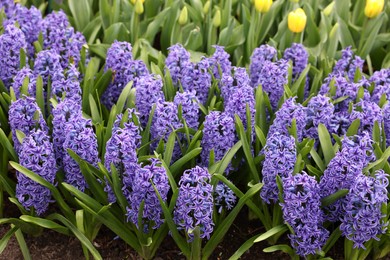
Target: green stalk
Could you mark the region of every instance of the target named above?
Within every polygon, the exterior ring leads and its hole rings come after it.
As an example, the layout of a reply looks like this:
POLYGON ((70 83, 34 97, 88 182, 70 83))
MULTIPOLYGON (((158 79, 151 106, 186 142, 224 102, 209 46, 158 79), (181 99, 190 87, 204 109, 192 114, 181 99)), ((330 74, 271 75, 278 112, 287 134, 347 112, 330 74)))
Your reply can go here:
POLYGON ((199 226, 196 226, 194 230, 192 232, 194 235, 194 239, 191 244, 191 253, 190 260, 200 260, 201 258, 201 244, 202 240, 200 237, 200 231, 199 226))

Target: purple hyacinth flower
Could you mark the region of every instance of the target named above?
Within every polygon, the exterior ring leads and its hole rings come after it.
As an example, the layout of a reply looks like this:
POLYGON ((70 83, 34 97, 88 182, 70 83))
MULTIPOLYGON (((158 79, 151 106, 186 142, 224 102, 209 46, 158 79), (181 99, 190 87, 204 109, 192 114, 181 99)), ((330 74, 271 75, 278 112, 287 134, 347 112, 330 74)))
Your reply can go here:
MULTIPOLYGON (((205 118, 203 132, 203 137, 201 143, 202 150, 201 155, 202 166, 208 167, 209 163, 209 158, 211 150, 215 151, 214 152, 214 159, 216 162, 221 160, 223 157, 230 149, 234 145, 236 140, 234 119, 228 114, 224 112, 212 111, 205 118)), ((230 164, 226 171, 228 173, 234 169, 230 164)))
POLYGON ((20 4, 16 4, 13 13, 13 15, 8 17, 8 19, 3 22, 4 27, 9 24, 14 24, 16 21, 19 25, 21 30, 24 34, 27 44, 27 48, 28 54, 30 58, 34 58, 35 51, 34 42, 38 40, 39 32, 41 31, 42 15, 40 11, 34 5, 28 8, 20 4))
POLYGON ((31 69, 27 67, 25 67, 18 71, 13 80, 12 87, 14 90, 15 95, 17 99, 20 98, 20 91, 25 79, 29 77, 29 82, 27 92, 28 90, 28 95, 33 96, 35 96, 36 88, 36 79, 35 75, 31 69))
POLYGON ((255 49, 250 59, 251 60, 250 65, 250 78, 252 87, 257 88, 261 71, 265 61, 267 61, 271 62, 275 59, 277 54, 277 50, 273 47, 268 45, 261 45, 260 47, 255 49))
POLYGON ((162 89, 163 87, 163 83, 160 76, 150 74, 142 77, 139 77, 136 81, 135 87, 136 89, 136 107, 139 113, 139 117, 142 127, 145 128, 149 119, 149 116, 153 106, 153 104, 164 101, 165 99, 164 94, 162 89))
POLYGON ((233 72, 232 74, 228 73, 223 74, 220 82, 221 94, 226 103, 231 98, 232 94, 240 88, 250 86, 250 79, 247 73, 245 68, 237 67, 233 67, 233 72))
POLYGON ((28 136, 31 132, 39 129, 48 134, 48 127, 42 115, 41 111, 34 98, 25 96, 11 103, 9 110, 9 122, 12 132, 12 136, 14 143, 15 152, 19 153, 21 148, 21 144, 17 137, 16 130, 23 132, 25 136, 28 136))
POLYGON ((290 98, 284 102, 281 108, 276 112, 276 116, 272 124, 269 129, 268 136, 270 136, 277 132, 284 135, 290 135, 288 130, 292 125, 292 120, 295 119, 296 121, 297 136, 299 141, 301 141, 303 136, 303 131, 306 125, 306 109, 300 104, 295 102, 295 98, 290 98))
POLYGON ((184 69, 191 63, 190 60, 190 53, 180 44, 176 44, 168 48, 169 52, 167 57, 165 61, 165 70, 169 70, 172 80, 173 84, 177 85, 182 80, 184 69))
POLYGON ((0 10, 4 10, 5 13, 7 17, 12 17, 13 15, 14 10, 16 6, 16 4, 14 0, 4 0, 0 1, 0 10))
POLYGON ((113 74, 113 80, 107 88, 105 92, 102 97, 102 102, 106 107, 110 108, 115 103, 116 103, 122 91, 125 87, 130 81, 134 81, 136 84, 136 79, 144 76, 149 74, 145 64, 139 60, 133 60, 132 53, 132 48, 130 44, 126 42, 121 42, 115 41, 108 50, 106 60, 105 71, 112 70, 113 74))
POLYGON ((134 181, 132 184, 132 191, 128 199, 129 203, 129 207, 127 207, 127 220, 130 221, 140 229, 138 225, 138 218, 142 202, 143 204, 143 211, 141 214, 142 218, 143 232, 148 233, 151 225, 153 229, 159 228, 164 223, 163 212, 157 195, 155 191, 155 187, 157 189, 163 201, 167 201, 167 195, 170 189, 168 179, 165 168, 163 167, 158 159, 151 159, 151 164, 140 167, 135 171, 134 181))
POLYGON ((359 129, 360 133, 366 131, 370 133, 372 133, 375 122, 376 122, 380 125, 379 126, 380 130, 382 125, 383 119, 383 112, 381 108, 376 104, 370 101, 366 101, 362 100, 361 101, 353 106, 352 111, 350 115, 350 118, 351 122, 357 119, 360 119, 360 127, 359 129))
POLYGON ((286 60, 291 60, 293 64, 293 69, 292 73, 293 75, 293 79, 296 80, 307 66, 308 65, 308 61, 309 55, 303 44, 293 43, 291 47, 286 49, 284 53, 283 58, 286 60))
POLYGON ((205 105, 208 99, 209 93, 211 86, 211 76, 209 72, 210 64, 207 59, 203 59, 197 63, 189 63, 184 67, 182 68, 182 72, 181 83, 184 91, 196 91, 196 95, 201 103, 201 104, 205 105))
POLYGON ((22 31, 18 28, 11 24, 6 26, 4 33, 0 37, 0 78, 3 82, 7 89, 11 86, 13 77, 17 74, 20 66, 20 50, 23 49, 26 51, 27 46, 25 37, 22 31))
MULTIPOLYGON (((66 136, 63 145, 64 150, 70 149, 84 160, 92 165, 96 167, 99 160, 98 155, 98 151, 97 138, 95 133, 94 133, 91 120, 88 120, 80 116, 74 118, 66 124, 65 129, 66 136)), ((65 182, 72 185, 81 191, 83 191, 87 188, 87 184, 85 179, 77 162, 66 152, 63 161, 63 166, 65 173, 65 182)))
POLYGON ((83 35, 79 32, 75 32, 73 27, 69 27, 70 25, 66 15, 62 10, 57 12, 53 12, 46 16, 42 23, 42 31, 44 42, 44 49, 49 49, 54 51, 61 56, 61 65, 64 69, 68 67, 71 62, 76 66, 77 66, 81 58, 80 52, 84 44, 86 44, 86 41, 83 35))
POLYGON ((72 99, 66 99, 62 101, 52 110, 53 118, 52 122, 53 126, 53 131, 52 135, 55 154, 57 164, 61 169, 63 166, 63 160, 67 152, 64 148, 63 145, 65 141, 67 133, 66 130, 66 125, 73 122, 73 121, 82 116, 81 103, 72 99))
POLYGON ((384 129, 386 137, 386 145, 389 146, 390 146, 390 104, 386 104, 382 109, 383 111, 383 115, 384 129))
POLYGON ((292 136, 288 136, 275 132, 274 134, 268 137, 264 151, 265 158, 262 169, 263 181, 264 185, 261 191, 260 196, 265 202, 269 204, 278 200, 278 196, 279 192, 276 181, 276 175, 284 178, 292 175, 296 160, 296 152, 295 140, 292 136))
POLYGON ((265 60, 260 71, 258 81, 254 86, 262 85, 264 91, 268 94, 271 105, 274 111, 277 109, 279 100, 283 96, 284 92, 284 87, 288 82, 288 73, 289 63, 285 60, 280 60, 276 62, 272 62, 267 60, 265 60))
POLYGON ((229 114, 234 118, 235 115, 238 115, 242 122, 245 130, 247 130, 248 119, 247 118, 247 107, 249 108, 250 118, 252 129, 252 135, 254 134, 255 112, 255 100, 254 91, 251 86, 247 85, 240 88, 235 91, 230 97, 225 104, 225 112, 229 114))
POLYGON ((236 202, 237 198, 234 193, 225 183, 221 182, 220 182, 215 186, 214 195, 214 202, 219 214, 221 213, 223 209, 230 210, 233 208, 236 202))
POLYGON ((42 77, 44 87, 46 87, 49 81, 49 79, 53 79, 56 72, 57 73, 62 73, 63 71, 62 67, 60 62, 61 58, 55 51, 51 50, 46 50, 38 53, 34 64, 34 72, 37 77, 40 76, 42 77))
MULTIPOLYGON (((342 148, 329 163, 320 180, 321 197, 323 198, 332 194, 341 189, 350 189, 356 179, 362 172, 363 168, 375 159, 372 146, 373 141, 371 139, 368 133, 364 133, 364 135, 362 136, 345 137, 342 143, 342 148)), ((326 208, 326 216, 327 220, 334 222, 339 220, 340 216, 344 214, 343 206, 345 202, 345 198, 337 200, 337 201, 326 208)))
POLYGON ((369 82, 375 86, 372 92, 371 96, 371 100, 376 103, 378 104, 383 94, 389 101, 390 97, 390 70, 389 68, 387 69, 383 69, 379 71, 374 72, 372 76, 370 77, 369 82))
POLYGON ((323 247, 329 236, 329 231, 323 227, 324 218, 324 214, 321 208, 321 204, 320 189, 318 184, 314 177, 310 176, 303 172, 302 174, 290 175, 283 179, 283 198, 284 202, 280 204, 282 208, 284 220, 291 226, 294 231, 294 234, 288 234, 292 247, 295 249, 297 254, 301 256, 313 255, 323 247))
POLYGON ((345 203, 343 206, 345 213, 341 217, 341 222, 340 229, 346 238, 354 242, 354 248, 361 248, 366 249, 364 243, 372 239, 379 240, 378 236, 385 233, 387 229, 388 223, 383 220, 384 215, 381 211, 382 205, 387 204, 388 198, 388 192, 387 188, 389 183, 388 178, 388 174, 385 174, 383 170, 379 170, 375 173, 375 177, 366 176, 361 174, 357 177, 354 183, 351 187, 345 199, 345 203))
POLYGON ((215 45, 211 46, 216 49, 215 50, 215 51, 211 57, 207 58, 207 60, 210 65, 210 69, 212 73, 216 79, 220 79, 223 74, 232 72, 231 71, 232 66, 229 59, 230 55, 225 51, 223 46, 215 45))
POLYGON ((188 127, 194 129, 198 129, 199 122, 199 104, 198 106, 199 101, 197 97, 196 96, 196 92, 194 91, 186 91, 182 93, 177 92, 174 98, 174 103, 177 107, 181 106, 182 117, 185 121, 188 127))
POLYGON ((334 114, 334 106, 330 98, 329 98, 320 94, 312 98, 311 98, 305 110, 306 112, 306 126, 304 132, 304 136, 307 137, 312 138, 316 140, 318 137, 318 128, 319 124, 324 124, 329 130, 332 118, 334 114))
MULTIPOLYGON (((123 114, 118 115, 114 123, 114 125, 111 138, 107 141, 104 159, 104 166, 111 172, 111 163, 115 166, 119 177, 123 184, 124 196, 130 196, 131 192, 131 188, 129 189, 135 180, 134 179, 135 174, 139 167, 136 151, 139 148, 141 139, 139 127, 132 121, 133 117, 137 117, 137 114, 134 109, 127 109, 128 118, 129 119, 122 123, 123 119, 123 114)), ((108 194, 108 201, 113 204, 116 200, 115 195, 110 185, 106 184, 105 190, 108 194)))
POLYGON ((81 89, 79 79, 79 73, 76 67, 71 63, 70 66, 64 71, 60 70, 55 72, 53 76, 51 85, 52 93, 59 102, 62 98, 68 99, 72 99, 78 102, 81 102, 81 89))
POLYGON ((340 74, 343 76, 348 76, 349 81, 352 82, 354 81, 355 73, 358 68, 361 72, 364 64, 364 60, 358 56, 354 56, 354 54, 352 50, 351 49, 351 45, 343 50, 342 51, 342 55, 341 59, 338 60, 333 70, 332 74, 340 74))
MULTIPOLYGON (((22 146, 19 155, 20 164, 24 167, 38 175, 50 183, 54 185, 57 167, 54 155, 53 146, 47 133, 41 130, 37 130, 32 132, 24 138, 22 146)), ((16 197, 26 210, 30 210, 34 209, 38 215, 42 215, 47 209, 51 200, 51 193, 49 189, 39 184, 21 173, 17 172, 17 177, 18 181, 16 187, 16 197)))
POLYGON ((189 169, 184 172, 179 182, 179 192, 174 211, 174 221, 176 224, 178 230, 185 230, 190 242, 193 240, 194 236, 191 232, 196 227, 200 227, 200 237, 209 239, 212 232, 214 224, 212 219, 213 207, 214 203, 212 194, 214 189, 210 183, 210 175, 206 168, 202 168, 197 165, 195 168, 189 169))

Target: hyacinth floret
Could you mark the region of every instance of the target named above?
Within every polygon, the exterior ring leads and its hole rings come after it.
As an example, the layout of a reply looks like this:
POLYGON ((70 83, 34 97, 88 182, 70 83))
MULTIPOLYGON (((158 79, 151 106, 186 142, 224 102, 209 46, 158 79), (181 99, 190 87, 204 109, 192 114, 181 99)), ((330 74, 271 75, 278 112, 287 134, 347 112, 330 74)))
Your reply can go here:
POLYGON ((201 103, 205 105, 208 99, 209 93, 211 86, 211 82, 212 78, 209 72, 210 64, 208 59, 203 59, 197 63, 188 63, 182 70, 181 83, 184 91, 196 91, 196 95, 201 103))
POLYGON ((17 99, 20 98, 20 91, 25 79, 27 78, 29 79, 28 90, 27 90, 29 95, 31 96, 35 96, 36 88, 36 79, 35 75, 31 69, 27 67, 24 67, 18 71, 13 80, 12 87, 14 90, 15 95, 17 99))
POLYGON ((142 219, 143 229, 145 233, 149 232, 150 225, 153 225, 152 228, 157 229, 164 223, 164 219, 162 215, 162 209, 157 195, 155 189, 156 188, 160 195, 163 201, 167 201, 167 195, 170 189, 168 179, 165 168, 163 167, 158 159, 153 158, 150 165, 144 165, 135 171, 134 181, 132 185, 132 191, 129 198, 129 206, 127 209, 127 220, 130 221, 138 227, 138 218, 141 207, 141 203, 145 203, 143 205, 142 219))
MULTIPOLYGON (((117 171, 119 177, 123 184, 123 194, 128 197, 131 192, 131 185, 133 185, 135 173, 139 167, 138 160, 136 152, 140 145, 141 136, 140 135, 140 128, 132 121, 134 116, 136 121, 138 116, 134 109, 127 109, 128 121, 121 123, 123 120, 123 114, 118 115, 114 123, 114 125, 111 138, 107 141, 106 150, 104 157, 104 165, 110 172, 112 163, 117 171)), ((108 201, 113 204, 116 200, 115 195, 110 185, 106 184, 105 190, 108 195, 108 201)))
POLYGON ((288 82, 288 73, 289 63, 283 59, 276 62, 272 62, 267 60, 265 60, 259 74, 258 82, 254 86, 262 85, 264 91, 268 94, 271 105, 273 110, 276 110, 278 103, 280 99, 284 93, 284 87, 288 82))
MULTIPOLYGON (((50 183, 54 185, 57 167, 54 155, 53 146, 48 135, 43 131, 37 130, 30 133, 30 135, 26 136, 23 141, 22 148, 19 154, 19 160, 21 165, 31 171, 38 175, 50 183)), ((51 200, 51 193, 49 189, 41 185, 19 172, 17 172, 17 177, 18 181, 16 187, 16 197, 26 210, 30 210, 34 209, 37 214, 41 215, 46 211, 51 200)))
POLYGON ((306 125, 306 109, 300 104, 295 102, 295 96, 285 101, 280 109, 276 112, 276 116, 272 124, 269 129, 268 136, 270 136, 277 132, 284 135, 289 135, 289 129, 292 125, 293 118, 296 122, 297 136, 298 140, 302 140, 303 135, 303 131, 306 125))
POLYGON ((21 144, 17 137, 17 130, 23 132, 25 136, 28 136, 32 131, 37 130, 41 130, 47 134, 49 130, 47 125, 42 115, 41 111, 34 98, 25 96, 11 103, 9 110, 9 122, 12 132, 12 136, 14 143, 15 152, 19 153, 21 148, 21 144))
POLYGON ((190 60, 190 53, 180 44, 176 44, 168 48, 168 55, 165 61, 165 64, 166 70, 169 70, 172 80, 173 84, 177 85, 180 80, 181 82, 183 75, 184 69, 191 63, 190 60))
MULTIPOLYGON (((96 167, 99 160, 98 157, 98 151, 97 138, 95 133, 94 133, 91 120, 88 120, 80 116, 74 118, 66 124, 65 129, 66 137, 63 145, 64 151, 71 150, 87 162, 96 167)), ((68 152, 66 152, 63 161, 63 166, 65 173, 65 182, 72 185, 81 191, 83 191, 87 188, 87 184, 79 166, 77 162, 72 158, 68 152)))
MULTIPOLYGON (((203 137, 201 143, 202 150, 201 155, 202 166, 208 167, 209 163, 209 158, 211 150, 214 150, 214 159, 216 162, 221 160, 225 154, 229 151, 230 148, 234 146, 236 140, 235 133, 235 126, 234 119, 228 114, 224 112, 216 111, 211 111, 205 118, 203 132, 203 137)), ((227 174, 234 168, 230 165, 226 170, 227 174)))
POLYGON ((222 76, 220 83, 221 92, 222 96, 226 103, 229 99, 230 99, 231 95, 238 89, 242 87, 251 86, 250 83, 250 79, 245 68, 237 67, 233 67, 233 69, 232 74, 228 73, 224 73, 222 76))
POLYGON ((143 77, 139 77, 136 81, 135 87, 136 89, 136 107, 139 113, 139 117, 140 121, 142 127, 146 127, 153 104, 164 101, 165 97, 162 89, 163 87, 163 83, 160 76, 151 74, 143 77))
POLYGON ((388 224, 382 219, 387 215, 383 215, 381 211, 382 205, 387 203, 388 199, 388 192, 387 188, 389 183, 388 178, 388 174, 385 174, 383 170, 377 170, 374 177, 366 176, 362 174, 357 177, 354 183, 351 187, 347 195, 343 206, 345 213, 341 218, 341 222, 340 229, 346 238, 354 242, 354 248, 361 248, 366 249, 364 243, 372 239, 379 240, 378 236, 386 232, 388 224))
POLYGON ((266 45, 262 45, 254 50, 252 55, 250 59, 251 60, 250 65, 250 78, 252 87, 256 88, 258 85, 259 79, 263 65, 265 61, 269 61, 271 62, 275 59, 277 54, 277 50, 273 47, 265 44, 266 45))
POLYGON ((80 74, 77 69, 72 63, 66 70, 60 70, 55 72, 52 81, 51 87, 52 91, 52 95, 56 96, 57 102, 64 98, 68 99, 72 99, 76 101, 81 102, 81 89, 79 79, 80 74))
POLYGON ((40 76, 42 77, 44 87, 48 85, 49 79, 53 79, 55 73, 63 73, 63 70, 60 63, 61 57, 55 51, 51 50, 45 50, 38 53, 34 63, 34 72, 37 77, 40 76))
POLYGON ((14 10, 16 6, 15 1, 13 0, 4 0, 0 1, 0 10, 2 10, 3 9, 7 17, 12 17, 13 15, 14 10))
POLYGON ((58 167, 61 168, 63 167, 63 159, 67 153, 64 149, 63 145, 65 141, 66 135, 66 125, 76 120, 82 116, 81 103, 72 99, 64 99, 52 110, 53 118, 52 122, 53 126, 53 131, 52 135, 55 155, 58 167))
POLYGON ((318 128, 319 124, 324 124, 329 130, 334 113, 335 108, 329 97, 320 94, 312 98, 311 98, 305 110, 306 112, 306 126, 304 132, 304 136, 309 138, 318 139, 318 128))
POLYGON ((27 49, 29 57, 33 59, 35 52, 34 42, 38 40, 39 32, 41 31, 42 15, 40 11, 34 6, 28 8, 20 4, 16 4, 12 16, 8 17, 8 19, 3 22, 4 27, 9 24, 14 24, 16 21, 19 25, 21 30, 24 34, 27 44, 27 49))
POLYGON ((13 77, 17 74, 20 64, 20 50, 23 49, 26 51, 27 46, 25 37, 22 31, 18 28, 12 24, 5 26, 4 32, 0 37, 0 78, 3 82, 7 89, 11 86, 13 77))
MULTIPOLYGON (((54 185, 57 167, 54 155, 53 146, 48 135, 43 131, 37 130, 30 133, 30 135, 26 136, 23 141, 22 148, 19 154, 19 160, 21 165, 31 171, 38 175, 50 183, 54 185)), ((51 200, 51 193, 49 189, 41 185, 19 172, 17 172, 17 176, 18 182, 16 186, 16 197, 26 210, 30 210, 34 209, 37 214, 41 215, 46 211, 51 200)))
POLYGON ((220 79, 223 74, 232 72, 231 71, 232 66, 229 59, 230 55, 225 51, 223 46, 215 45, 211 46, 216 49, 215 50, 215 51, 211 57, 207 58, 208 62, 210 66, 210 69, 212 73, 216 79, 220 79))
POLYGON ((234 193, 225 183, 221 182, 219 182, 216 186, 214 192, 214 199, 215 205, 219 214, 221 213, 223 209, 230 210, 233 208, 236 202, 237 198, 234 193))
POLYGON ((298 255, 302 256, 313 255, 323 247, 329 236, 329 231, 323 227, 324 218, 324 214, 321 209, 321 199, 319 186, 314 177, 310 176, 303 172, 302 174, 290 175, 287 177, 283 178, 283 198, 284 202, 281 205, 285 222, 289 224, 295 232, 288 235, 292 245, 298 255))
POLYGON ((296 160, 296 149, 295 140, 292 136, 284 135, 277 132, 268 137, 264 151, 265 159, 263 163, 262 172, 263 179, 262 181, 264 185, 261 191, 260 196, 265 202, 269 204, 278 200, 278 196, 279 192, 276 181, 276 176, 279 176, 283 178, 290 176, 293 172, 296 160))
POLYGON ((182 93, 177 92, 177 93, 174 98, 174 102, 177 107, 181 106, 182 117, 185 121, 188 127, 194 129, 198 129, 199 123, 199 104, 198 106, 199 101, 197 97, 196 96, 196 92, 194 91, 186 91, 182 93))
POLYGON ((214 224, 212 219, 213 207, 214 204, 213 199, 213 188, 210 182, 210 175, 206 168, 202 168, 198 166, 194 168, 184 171, 184 172, 179 182, 179 192, 174 213, 174 222, 176 223, 178 230, 185 230, 190 242, 194 239, 194 235, 190 232, 198 226, 200 229, 200 237, 209 239, 212 232, 214 224))

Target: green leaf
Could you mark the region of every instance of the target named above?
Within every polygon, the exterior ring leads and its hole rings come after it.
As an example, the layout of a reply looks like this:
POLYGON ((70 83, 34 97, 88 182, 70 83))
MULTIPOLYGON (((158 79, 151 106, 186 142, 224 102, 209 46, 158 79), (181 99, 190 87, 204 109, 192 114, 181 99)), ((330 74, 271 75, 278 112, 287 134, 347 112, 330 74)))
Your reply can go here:
POLYGON ((353 121, 347 131, 346 135, 349 136, 353 136, 357 134, 360 126, 360 119, 357 119, 353 121))
POLYGON ((8 151, 8 153, 13 161, 18 161, 18 158, 13 147, 13 146, 7 137, 3 130, 3 129, 0 128, 0 144, 2 145, 4 149, 8 151))
POLYGON ((328 165, 330 161, 335 155, 335 151, 334 151, 330 135, 327 129, 323 124, 319 124, 318 129, 318 133, 321 146, 325 161, 325 165, 328 165))
MULTIPOLYGON (((15 233, 15 235, 19 245, 21 251, 24 259, 26 260, 30 260, 32 259, 27 245, 24 238, 23 234, 19 228, 15 233)), ((11 226, 12 228, 12 225, 11 226)))
POLYGON ((164 160, 168 166, 169 164, 170 166, 171 162, 172 156, 175 145, 176 135, 176 134, 174 131, 169 135, 168 140, 165 145, 164 158, 164 160))
POLYGON ((198 147, 200 148, 195 148, 188 153, 185 154, 185 155, 175 162, 170 166, 170 170, 173 176, 177 176, 181 168, 188 162, 199 155, 201 153, 202 149, 202 148, 198 147))
POLYGON ((284 224, 274 227, 266 232, 258 236, 254 241, 255 243, 263 241, 273 236, 273 235, 287 231, 288 231, 288 227, 284 224))
POLYGON ((318 167, 321 171, 322 172, 324 172, 326 168, 326 165, 325 167, 324 163, 321 158, 315 150, 313 147, 310 152, 310 154, 318 167))
POLYGON ((69 229, 54 222, 50 220, 38 217, 35 217, 27 215, 24 215, 20 216, 20 219, 28 223, 32 223, 33 224, 47 229, 51 229, 62 234, 67 235, 71 235, 71 233, 69 229))
POLYGON ((293 250, 290 246, 283 244, 281 245, 277 245, 265 248, 263 251, 263 252, 267 253, 271 253, 277 251, 281 251, 286 253, 290 255, 293 259, 295 258, 295 254, 293 250))
POLYGON ((81 32, 87 26, 90 21, 91 15, 91 8, 88 0, 68 0, 69 9, 70 9, 76 25, 76 29, 81 32))
POLYGON ((8 243, 8 242, 10 239, 19 228, 15 226, 13 227, 4 235, 3 236, 0 241, 0 254, 2 254, 8 243))
POLYGON ((128 83, 122 91, 122 92, 119 97, 116 105, 117 109, 116 111, 121 114, 125 106, 127 100, 130 95, 130 92, 132 89, 133 82, 132 81, 128 83))
POLYGON ((61 215, 55 213, 51 215, 50 216, 51 219, 55 219, 63 223, 78 239, 85 247, 87 247, 90 252, 94 258, 95 259, 103 259, 97 250, 83 233, 67 219, 61 215))
POLYGON ((322 206, 324 207, 328 206, 332 204, 339 199, 347 195, 349 191, 348 189, 341 189, 336 192, 328 196, 327 196, 321 200, 322 206))

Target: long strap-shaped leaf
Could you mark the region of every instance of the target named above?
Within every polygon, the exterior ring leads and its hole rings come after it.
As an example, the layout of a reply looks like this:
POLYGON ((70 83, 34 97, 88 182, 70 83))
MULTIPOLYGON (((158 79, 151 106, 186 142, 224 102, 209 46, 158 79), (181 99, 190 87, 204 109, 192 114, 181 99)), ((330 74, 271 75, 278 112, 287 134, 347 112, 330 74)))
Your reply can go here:
POLYGON ((202 258, 204 259, 208 259, 212 253, 213 251, 222 240, 224 236, 228 231, 241 209, 251 197, 258 193, 261 188, 263 185, 262 183, 258 183, 248 190, 246 194, 242 197, 240 199, 235 207, 218 227, 214 232, 212 236, 208 242, 206 244, 203 250, 202 258))

